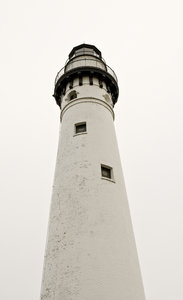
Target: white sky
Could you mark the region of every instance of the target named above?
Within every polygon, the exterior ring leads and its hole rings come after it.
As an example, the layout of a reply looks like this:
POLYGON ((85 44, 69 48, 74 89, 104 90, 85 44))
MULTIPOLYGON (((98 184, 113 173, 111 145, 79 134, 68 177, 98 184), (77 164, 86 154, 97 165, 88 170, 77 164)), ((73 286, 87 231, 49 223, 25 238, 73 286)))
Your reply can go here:
POLYGON ((12 1, 3 2, 1 9, 1 108, 1 189, 0 232, 1 236, 0 259, 0 300, 35 300, 39 298, 51 192, 57 149, 59 122, 59 109, 52 97, 56 73, 63 67, 70 51, 75 46, 83 42, 93 44, 100 49, 108 65, 113 68, 119 79, 120 96, 115 108, 116 119, 115 123, 130 207, 147 300, 183 300, 183 187, 183 157, 182 121, 183 99, 183 2, 177 0, 167 1, 163 0, 93 1, 20 0, 12 1))

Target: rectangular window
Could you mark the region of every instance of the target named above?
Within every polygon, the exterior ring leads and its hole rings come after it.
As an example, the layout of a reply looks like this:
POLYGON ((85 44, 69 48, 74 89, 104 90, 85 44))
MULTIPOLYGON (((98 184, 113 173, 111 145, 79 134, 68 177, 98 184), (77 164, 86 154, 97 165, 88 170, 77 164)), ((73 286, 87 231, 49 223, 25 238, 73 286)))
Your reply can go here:
POLYGON ((108 166, 101 165, 101 176, 105 178, 112 179, 112 168, 108 166))
POLYGON ((82 133, 86 132, 86 122, 82 122, 82 123, 75 124, 75 133, 78 134, 78 133, 82 133))

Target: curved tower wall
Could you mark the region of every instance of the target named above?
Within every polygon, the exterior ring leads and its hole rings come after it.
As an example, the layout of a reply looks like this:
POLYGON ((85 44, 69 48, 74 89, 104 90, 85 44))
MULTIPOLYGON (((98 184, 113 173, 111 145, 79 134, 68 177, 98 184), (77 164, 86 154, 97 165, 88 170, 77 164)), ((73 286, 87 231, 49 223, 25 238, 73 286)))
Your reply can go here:
POLYGON ((74 79, 72 88, 67 84, 65 90, 65 95, 61 95, 61 125, 51 206, 46 251, 43 276, 41 300, 145 300, 133 232, 130 217, 120 159, 114 126, 114 115, 112 98, 104 82, 101 88, 97 77, 93 77, 93 82, 91 86, 89 77, 83 76, 81 86, 78 77, 74 79), (111 178, 103 177, 101 171, 101 166, 111 167, 111 178), (81 124, 86 122, 86 132, 76 133, 75 124, 81 124), (69 93, 76 91, 77 98, 70 100, 69 93))

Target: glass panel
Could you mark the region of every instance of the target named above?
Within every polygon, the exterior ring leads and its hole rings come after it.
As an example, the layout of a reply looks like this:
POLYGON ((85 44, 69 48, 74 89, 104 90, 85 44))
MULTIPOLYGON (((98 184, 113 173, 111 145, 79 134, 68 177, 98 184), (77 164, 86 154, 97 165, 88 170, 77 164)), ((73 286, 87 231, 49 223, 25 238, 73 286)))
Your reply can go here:
POLYGON ((76 57, 77 55, 81 55, 84 54, 84 49, 82 49, 84 48, 80 49, 76 51, 75 52, 76 57))
POLYGON ((82 48, 75 51, 75 56, 84 55, 84 54, 87 55, 85 54, 92 55, 96 55, 96 54, 93 49, 87 48, 82 48))

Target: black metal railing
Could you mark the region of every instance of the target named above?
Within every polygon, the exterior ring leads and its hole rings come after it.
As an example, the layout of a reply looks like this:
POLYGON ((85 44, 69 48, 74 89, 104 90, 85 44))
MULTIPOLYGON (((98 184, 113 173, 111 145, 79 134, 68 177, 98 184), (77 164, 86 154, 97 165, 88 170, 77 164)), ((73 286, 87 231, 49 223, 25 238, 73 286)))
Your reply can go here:
POLYGON ((63 75, 69 71, 76 68, 81 67, 95 67, 99 69, 101 69, 105 71, 111 75, 116 81, 117 83, 117 77, 114 71, 107 65, 104 62, 97 59, 93 59, 83 58, 82 59, 74 60, 69 62, 58 72, 56 77, 55 80, 55 85, 61 77, 63 75))

